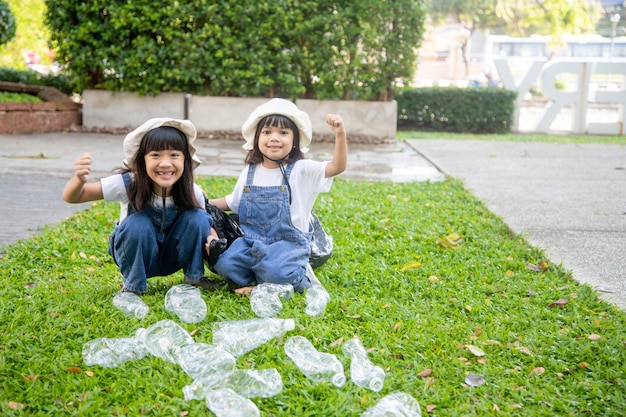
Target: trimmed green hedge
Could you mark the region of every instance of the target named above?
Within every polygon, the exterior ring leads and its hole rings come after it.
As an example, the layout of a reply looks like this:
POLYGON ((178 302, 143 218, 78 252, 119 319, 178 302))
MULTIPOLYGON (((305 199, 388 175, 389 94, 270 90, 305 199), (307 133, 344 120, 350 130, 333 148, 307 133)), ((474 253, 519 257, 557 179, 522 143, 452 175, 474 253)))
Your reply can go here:
POLYGON ((414 73, 426 15, 425 0, 395 0, 391 2, 376 0, 317 0, 305 1, 283 0, 246 0, 228 1, 192 0, 155 3, 150 0, 95 0, 87 2, 47 0, 47 21, 58 56, 67 74, 75 78, 80 89, 93 88, 153 95, 162 92, 180 92, 210 96, 271 97, 392 101, 397 79, 410 80, 414 73))
POLYGON ((428 88, 406 89, 398 93, 395 98, 398 104, 398 129, 473 133, 507 133, 511 128, 515 106, 516 92, 499 88, 476 88, 434 87, 428 88))
POLYGON ((66 76, 51 74, 45 75, 32 70, 18 70, 11 68, 0 68, 0 81, 19 83, 31 85, 44 86, 53 87, 68 95, 78 92, 76 87, 66 76))

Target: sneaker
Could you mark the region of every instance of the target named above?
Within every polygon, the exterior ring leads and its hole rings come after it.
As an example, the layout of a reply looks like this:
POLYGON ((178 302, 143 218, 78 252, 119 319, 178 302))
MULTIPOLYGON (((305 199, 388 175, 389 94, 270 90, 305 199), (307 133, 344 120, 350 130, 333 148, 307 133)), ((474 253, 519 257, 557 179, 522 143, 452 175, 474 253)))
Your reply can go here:
POLYGON ((184 279, 184 284, 195 286, 205 290, 216 290, 222 288, 224 284, 217 281, 210 280, 206 277, 203 277, 196 281, 192 281, 187 278, 184 279))

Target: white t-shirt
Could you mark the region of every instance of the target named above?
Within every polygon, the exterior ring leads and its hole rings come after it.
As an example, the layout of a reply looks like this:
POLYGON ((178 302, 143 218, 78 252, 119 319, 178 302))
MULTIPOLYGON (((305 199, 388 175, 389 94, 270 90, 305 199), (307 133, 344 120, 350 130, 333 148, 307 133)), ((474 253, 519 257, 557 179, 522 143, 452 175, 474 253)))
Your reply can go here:
MULTIPOLYGON (((112 202, 115 201, 120 202, 120 223, 127 217, 129 200, 125 185, 123 179, 122 174, 116 174, 101 179, 102 188, 104 200, 112 202)), ((204 203, 204 193, 200 186, 194 183, 194 191, 196 198, 201 204, 203 207, 204 203)), ((163 205, 162 197, 152 193, 151 206, 160 207, 163 205)), ((175 205, 172 196, 166 198, 166 206, 175 205)))
MULTIPOLYGON (((318 194, 322 192, 328 192, 332 185, 333 177, 325 178, 325 171, 328 161, 321 162, 307 159, 303 159, 296 162, 289 177, 289 182, 292 193, 292 201, 290 208, 293 225, 303 232, 309 232, 309 217, 318 194)), ((258 186, 277 186, 283 184, 283 176, 278 166, 274 169, 265 168, 261 163, 255 166, 253 185, 258 186)), ((249 168, 249 164, 242 171, 232 193, 226 196, 226 203, 233 212, 238 213, 241 198, 247 179, 249 168)))

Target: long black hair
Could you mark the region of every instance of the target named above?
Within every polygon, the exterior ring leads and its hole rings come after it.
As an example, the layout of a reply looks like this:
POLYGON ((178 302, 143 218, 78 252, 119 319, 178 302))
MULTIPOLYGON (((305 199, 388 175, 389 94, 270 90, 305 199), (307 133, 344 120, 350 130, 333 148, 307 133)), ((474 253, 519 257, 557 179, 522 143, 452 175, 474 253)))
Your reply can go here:
POLYGON ((153 192, 152 181, 148 175, 145 162, 145 155, 152 151, 175 150, 183 152, 184 158, 184 170, 180 179, 173 185, 171 193, 175 204, 178 208, 183 210, 202 207, 195 197, 193 182, 193 166, 187 138, 183 132, 176 128, 168 126, 161 126, 147 132, 142 139, 129 171, 134 172, 134 178, 129 188, 129 199, 130 203, 136 211, 140 211, 148 207, 151 201, 153 192))
POLYGON ((268 127, 278 127, 291 129, 294 133, 293 148, 283 162, 292 162, 297 160, 304 159, 304 155, 300 149, 300 133, 295 123, 289 118, 285 116, 277 114, 272 114, 261 119, 257 125, 254 138, 253 149, 248 152, 245 159, 245 164, 255 165, 263 162, 264 156, 261 152, 258 146, 258 139, 263 128, 268 127))

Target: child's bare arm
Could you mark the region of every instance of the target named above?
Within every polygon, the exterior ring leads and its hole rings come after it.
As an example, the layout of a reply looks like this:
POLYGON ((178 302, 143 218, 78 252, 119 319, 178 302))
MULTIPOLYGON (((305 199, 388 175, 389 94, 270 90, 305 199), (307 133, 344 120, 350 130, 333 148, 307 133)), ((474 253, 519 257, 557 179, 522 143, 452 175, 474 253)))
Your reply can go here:
POLYGON ((326 122, 335 133, 335 144, 332 160, 327 164, 325 172, 325 177, 333 177, 345 171, 347 164, 347 137, 341 116, 334 114, 328 114, 326 117, 326 122))
POLYGON ((91 170, 91 154, 85 153, 76 159, 74 166, 75 174, 66 184, 62 194, 63 200, 69 203, 80 203, 103 199, 102 185, 99 181, 91 183, 88 183, 88 176, 91 170))

